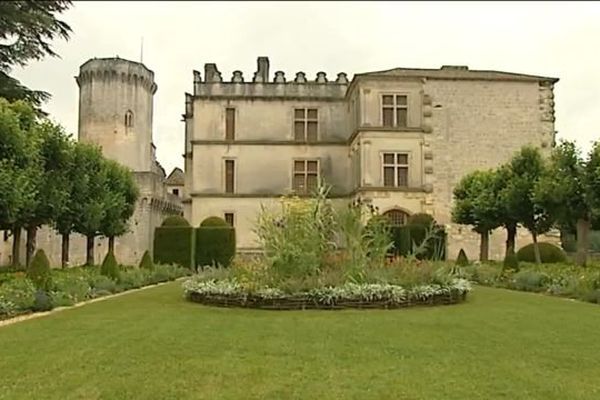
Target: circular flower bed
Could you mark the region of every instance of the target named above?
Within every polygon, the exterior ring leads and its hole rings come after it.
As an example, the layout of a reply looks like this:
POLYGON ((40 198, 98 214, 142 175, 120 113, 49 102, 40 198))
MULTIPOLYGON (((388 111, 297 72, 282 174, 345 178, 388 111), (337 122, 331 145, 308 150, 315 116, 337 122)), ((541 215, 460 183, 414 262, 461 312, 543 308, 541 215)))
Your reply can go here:
POLYGON ((317 288, 304 292, 289 294, 275 288, 264 288, 251 291, 246 289, 234 280, 204 280, 196 277, 187 280, 183 284, 185 295, 188 300, 207 305, 223 307, 239 307, 279 310, 322 309, 349 309, 353 308, 364 309, 393 309, 421 305, 442 305, 455 304, 465 300, 467 293, 472 289, 469 281, 462 279, 454 279, 447 285, 432 284, 416 286, 406 289, 401 286, 388 284, 362 284, 346 283, 342 286, 317 288))

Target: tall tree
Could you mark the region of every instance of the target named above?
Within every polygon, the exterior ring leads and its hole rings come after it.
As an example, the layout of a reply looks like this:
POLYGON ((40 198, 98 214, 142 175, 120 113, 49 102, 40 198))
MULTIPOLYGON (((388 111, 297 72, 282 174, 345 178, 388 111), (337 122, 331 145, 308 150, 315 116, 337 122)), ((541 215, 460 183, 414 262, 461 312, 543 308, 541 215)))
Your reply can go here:
POLYGON ((504 164, 497 169, 495 175, 496 181, 495 190, 498 194, 497 199, 499 215, 499 220, 501 224, 505 229, 507 233, 505 252, 505 258, 510 254, 514 253, 515 249, 516 236, 518 224, 519 222, 512 212, 512 208, 508 204, 506 197, 508 193, 506 189, 514 175, 509 164, 504 164))
POLYGON ((545 170, 545 166, 544 161, 538 149, 528 146, 524 146, 511 160, 508 164, 510 171, 510 179, 506 181, 506 184, 501 191, 501 198, 510 214, 515 219, 531 233, 534 246, 534 251, 536 262, 541 264, 541 258, 537 239, 539 235, 548 231, 551 227, 553 223, 551 216, 541 204, 535 201, 535 186, 541 178, 545 170))
POLYGON ((473 231, 477 232, 480 236, 480 261, 487 261, 489 256, 489 236, 491 231, 501 225, 500 219, 502 210, 498 206, 497 180, 494 171, 489 170, 487 171, 476 171, 463 177, 454 190, 454 194, 455 202, 452 211, 452 218, 453 222, 472 226, 473 231))
POLYGON ((562 141, 552 152, 548 169, 535 187, 535 201, 551 213, 561 226, 576 226, 577 234, 577 252, 576 259, 578 264, 584 266, 587 261, 587 253, 589 245, 589 234, 594 208, 598 205, 600 193, 595 191, 600 188, 599 153, 598 144, 595 144, 586 163, 574 143, 567 141, 562 141))
POLYGON ((86 265, 94 265, 94 249, 95 237, 99 235, 108 208, 112 205, 110 197, 108 195, 105 167, 105 160, 99 147, 90 144, 78 143, 75 152, 74 164, 85 172, 81 179, 75 182, 75 187, 73 190, 77 192, 77 201, 72 203, 72 213, 77 217, 73 225, 75 231, 86 236, 86 265))
POLYGON ((41 103, 50 97, 48 93, 29 89, 23 85, 16 79, 10 76, 12 68, 16 66, 26 66, 30 60, 40 60, 47 56, 57 57, 49 42, 55 38, 62 38, 68 41, 71 30, 70 26, 62 21, 57 19, 57 15, 67 10, 71 5, 71 1, 2 1, 0 5, 0 59, 0 96, 12 101, 17 100, 26 100, 39 109, 41 103))
POLYGON ((31 106, 21 101, 11 103, 4 99, 0 98, 0 229, 10 229, 13 235, 13 241, 12 262, 14 266, 20 264, 20 248, 22 227, 21 216, 30 207, 36 196, 37 188, 35 178, 38 171, 37 164, 37 156, 38 148, 36 144, 35 137, 32 132, 37 122, 36 114, 31 106))
POLYGON ((21 212, 18 223, 25 228, 27 233, 26 248, 26 265, 28 265, 33 256, 36 245, 37 229, 43 225, 52 223, 67 204, 68 200, 68 172, 71 166, 70 138, 61 126, 47 119, 41 118, 31 132, 30 140, 33 140, 37 149, 37 156, 32 161, 35 168, 30 176, 31 183, 35 188, 35 195, 21 212))
POLYGON ((135 182, 131 171, 127 168, 116 162, 108 159, 105 163, 104 171, 106 175, 107 201, 107 208, 100 229, 100 233, 109 239, 109 251, 114 253, 114 241, 115 237, 125 234, 128 230, 128 222, 135 210, 135 204, 139 195, 139 191, 135 182))

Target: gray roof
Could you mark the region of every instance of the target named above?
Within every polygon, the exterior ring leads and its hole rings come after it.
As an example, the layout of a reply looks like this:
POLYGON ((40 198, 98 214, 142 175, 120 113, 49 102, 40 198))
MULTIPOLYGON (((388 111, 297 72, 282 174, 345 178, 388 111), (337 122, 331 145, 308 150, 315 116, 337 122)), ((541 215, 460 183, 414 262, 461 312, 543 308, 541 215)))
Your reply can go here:
POLYGON ((173 170, 169 175, 166 180, 166 184, 168 185, 177 186, 183 186, 184 184, 184 174, 182 170, 177 167, 173 169, 173 170))
POLYGON ((534 75, 496 71, 474 70, 469 70, 467 66, 444 66, 439 69, 396 68, 388 70, 371 72, 356 74, 355 77, 412 77, 419 78, 469 80, 506 80, 529 81, 548 81, 555 83, 560 79, 534 75))

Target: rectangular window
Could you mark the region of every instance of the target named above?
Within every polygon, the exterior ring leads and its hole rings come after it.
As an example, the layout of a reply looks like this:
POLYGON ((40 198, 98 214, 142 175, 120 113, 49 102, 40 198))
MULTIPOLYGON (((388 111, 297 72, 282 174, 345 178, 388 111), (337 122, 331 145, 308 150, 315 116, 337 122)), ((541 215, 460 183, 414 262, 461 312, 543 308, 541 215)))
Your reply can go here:
POLYGON ((297 141, 302 141, 315 142, 318 138, 318 110, 316 109, 301 108, 301 109, 294 109, 294 139, 297 141))
POLYGON ((226 140, 234 140, 235 138, 235 109, 233 108, 227 108, 226 111, 226 127, 225 131, 226 136, 226 140))
POLYGON ((319 179, 319 173, 318 160, 294 160, 293 179, 293 189, 296 193, 305 194, 309 194, 318 187, 319 179))
POLYGON ((383 185, 386 187, 408 187, 408 154, 404 153, 383 153, 383 185))
POLYGON ((232 213, 224 213, 224 218, 227 223, 231 226, 233 227, 234 225, 234 214, 232 213))
POLYGON ((179 195, 179 189, 175 188, 176 189, 173 189, 172 193, 175 195, 179 195))
POLYGON ((406 127, 408 115, 407 109, 408 105, 406 95, 382 95, 382 124, 386 127, 406 127))
POLYGON ((234 192, 234 188, 235 166, 235 161, 233 160, 225 160, 225 192, 228 193, 232 193, 234 192))

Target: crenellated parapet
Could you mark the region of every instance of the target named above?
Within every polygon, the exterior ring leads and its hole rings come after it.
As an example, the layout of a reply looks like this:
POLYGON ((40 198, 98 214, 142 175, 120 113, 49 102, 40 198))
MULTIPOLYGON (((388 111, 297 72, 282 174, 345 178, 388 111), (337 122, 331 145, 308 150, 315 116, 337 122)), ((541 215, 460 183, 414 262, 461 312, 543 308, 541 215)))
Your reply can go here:
POLYGON ((157 86, 154 80, 154 73, 143 65, 143 64, 123 59, 117 58, 95 58, 88 61, 81 66, 79 75, 75 77, 77 84, 81 87, 92 82, 118 83, 139 86, 144 88, 153 94, 157 91, 157 86))
POLYGON ((325 72, 319 71, 313 80, 309 80, 304 72, 298 71, 293 78, 287 79, 284 71, 276 71, 271 78, 269 72, 270 66, 268 57, 259 57, 257 61, 257 68, 250 81, 245 80, 242 71, 238 70, 234 71, 230 81, 224 81, 215 63, 207 63, 204 67, 204 81, 198 71, 194 71, 194 97, 212 97, 216 96, 231 97, 293 97, 343 99, 349 83, 346 72, 339 72, 335 80, 329 80, 325 72))

